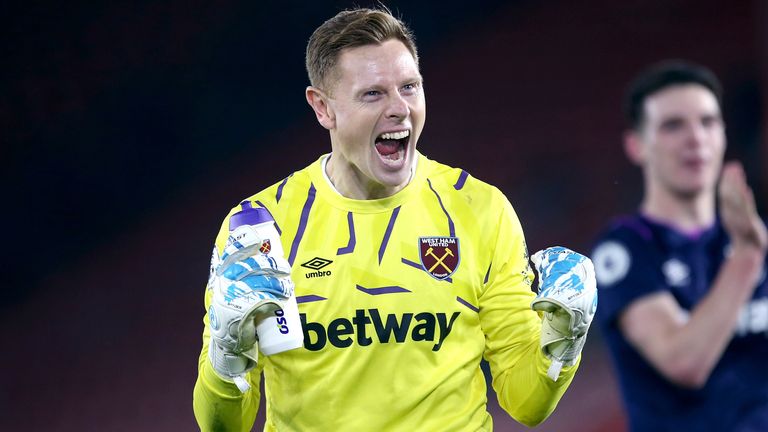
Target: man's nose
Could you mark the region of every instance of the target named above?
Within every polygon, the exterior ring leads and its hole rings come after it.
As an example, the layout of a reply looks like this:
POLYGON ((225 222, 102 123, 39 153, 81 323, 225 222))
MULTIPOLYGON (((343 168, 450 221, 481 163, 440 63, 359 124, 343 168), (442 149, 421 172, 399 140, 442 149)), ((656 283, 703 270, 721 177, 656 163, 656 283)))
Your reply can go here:
POLYGON ((410 107, 408 103, 399 92, 393 92, 388 101, 387 109, 385 114, 389 118, 403 119, 409 116, 410 112, 410 107))
POLYGON ((692 123, 688 129, 688 134, 687 141, 688 145, 694 147, 699 147, 706 141, 708 132, 705 126, 699 123, 692 123))

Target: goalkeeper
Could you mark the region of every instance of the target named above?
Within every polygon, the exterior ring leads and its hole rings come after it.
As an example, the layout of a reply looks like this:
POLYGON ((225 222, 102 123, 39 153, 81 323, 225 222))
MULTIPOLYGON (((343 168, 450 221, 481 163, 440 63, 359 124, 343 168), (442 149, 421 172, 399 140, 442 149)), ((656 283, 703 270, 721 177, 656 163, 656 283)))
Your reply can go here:
POLYGON ((425 95, 411 30, 385 10, 357 9, 339 13, 319 27, 310 38, 305 57, 310 84, 305 96, 320 125, 329 131, 331 153, 252 196, 229 213, 216 239, 211 276, 205 296, 206 311, 198 377, 194 391, 194 413, 202 430, 250 431, 260 402, 266 404, 266 431, 375 431, 443 431, 492 430, 493 421, 486 407, 486 381, 480 366, 483 357, 489 362, 493 385, 501 406, 516 420, 531 427, 543 422, 552 412, 574 376, 597 301, 593 267, 588 258, 561 247, 547 249, 531 257, 540 276, 538 296, 530 288, 534 279, 520 223, 507 198, 497 189, 464 172, 436 162, 415 150, 425 122, 425 95), (267 356, 262 354, 253 327, 289 298, 293 289, 305 340, 302 347, 267 356), (229 238, 230 216, 250 205, 263 207, 274 219, 281 247, 252 247, 229 238), (262 378, 266 394, 258 392, 262 378))

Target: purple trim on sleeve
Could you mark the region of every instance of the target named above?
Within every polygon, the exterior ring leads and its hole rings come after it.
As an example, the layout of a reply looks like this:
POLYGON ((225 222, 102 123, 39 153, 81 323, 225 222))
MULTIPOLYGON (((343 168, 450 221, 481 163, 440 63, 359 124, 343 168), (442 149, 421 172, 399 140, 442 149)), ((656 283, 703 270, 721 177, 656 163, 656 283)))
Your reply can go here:
POLYGON ((380 265, 388 243, 393 227, 399 213, 401 206, 397 206, 393 211, 391 216, 381 244, 379 249, 378 256, 378 261, 380 265))
POLYGON ((439 195, 431 185, 431 181, 427 178, 428 186, 436 196, 440 205, 448 220, 449 228, 449 232, 451 237, 455 237, 455 228, 452 219, 445 208, 439 195))
POLYGON ((285 185, 289 179, 293 174, 290 175, 284 179, 278 187, 276 193, 276 201, 278 204, 281 198, 283 189, 285 185))
MULTIPOLYGON (((269 210, 261 201, 258 200, 254 202, 258 203, 257 204, 267 210, 272 218, 274 220, 274 218, 269 210)), ((274 224, 277 231, 279 235, 282 235, 282 231, 277 222, 275 220, 274 223, 274 224)))
POLYGON ((492 265, 492 262, 491 262, 488 267, 488 269, 485 275, 483 283, 486 284, 488 281, 492 265))
POLYGON ((398 293, 408 293, 412 291, 399 286, 391 286, 375 288, 366 288, 359 285, 355 285, 358 290, 370 295, 376 295, 398 293))
POLYGON ((462 298, 458 296, 457 295, 456 299, 458 302, 467 307, 476 313, 479 312, 479 308, 471 304, 462 298))
POLYGON ((453 187, 457 190, 459 190, 463 188, 465 184, 468 174, 466 171, 462 170, 460 175, 456 183, 453 187))
POLYGON ((325 298, 320 296, 314 295, 307 295, 305 296, 297 296, 296 299, 297 304, 328 300, 325 298))
POLYGON ((241 210, 230 217, 229 226, 230 231, 242 225, 256 225, 267 222, 273 221, 271 215, 267 209, 258 207, 254 209, 250 200, 245 200, 240 203, 241 206, 241 210))
POLYGON ((306 229, 310 211, 314 201, 316 191, 313 184, 310 184, 307 197, 301 213, 299 227, 298 225, 296 236, 295 236, 292 244, 290 253, 288 258, 289 264, 293 265, 294 260, 295 260, 299 245, 306 229))
POLYGON ((350 253, 354 250, 356 243, 356 239, 353 218, 353 213, 349 211, 347 217, 349 232, 349 241, 347 246, 343 248, 339 248, 337 251, 337 255, 341 255, 350 253))

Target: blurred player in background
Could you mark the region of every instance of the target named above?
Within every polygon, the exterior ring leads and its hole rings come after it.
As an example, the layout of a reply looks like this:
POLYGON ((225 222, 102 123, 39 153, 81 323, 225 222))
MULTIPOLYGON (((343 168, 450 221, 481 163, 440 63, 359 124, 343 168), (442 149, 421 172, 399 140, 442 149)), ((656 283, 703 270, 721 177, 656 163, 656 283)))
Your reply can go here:
POLYGON ((765 224, 757 215, 754 198, 739 162, 723 163, 726 141, 721 106, 721 87, 715 76, 702 66, 679 61, 659 63, 640 74, 628 89, 626 107, 629 126, 624 143, 627 156, 643 170, 644 194, 638 213, 616 221, 599 239, 592 253, 602 305, 597 317, 607 339, 618 375, 631 431, 768 431, 768 285, 765 272, 768 241, 765 224))
MULTIPOLYGON (((306 90, 306 99, 330 137, 331 153, 250 198, 227 216, 216 240, 211 276, 205 298, 207 313, 193 407, 201 430, 251 430, 260 400, 259 381, 265 379, 266 430, 371 431, 400 430, 490 430, 493 422, 486 408, 486 382, 479 366, 483 357, 489 362, 500 405, 522 424, 536 425, 548 417, 573 378, 596 305, 594 271, 590 259, 562 247, 549 248, 532 256, 540 278, 538 296, 531 291, 532 272, 520 223, 510 203, 499 190, 470 176, 467 172, 430 160, 415 149, 425 122, 425 97, 416 48, 409 30, 386 10, 359 9, 341 12, 320 26, 309 39, 306 61, 311 85, 306 90), (255 355, 257 344, 241 342, 252 335, 238 331, 260 307, 285 300, 294 281, 304 335, 304 347, 269 356, 255 355), (287 257, 275 256, 268 247, 258 252, 239 238, 228 238, 229 220, 235 212, 250 206, 266 208, 275 220, 287 257), (234 329, 222 336, 220 329, 234 329)), ((269 152, 260 160, 244 161, 243 168, 259 170, 269 165, 269 152)))

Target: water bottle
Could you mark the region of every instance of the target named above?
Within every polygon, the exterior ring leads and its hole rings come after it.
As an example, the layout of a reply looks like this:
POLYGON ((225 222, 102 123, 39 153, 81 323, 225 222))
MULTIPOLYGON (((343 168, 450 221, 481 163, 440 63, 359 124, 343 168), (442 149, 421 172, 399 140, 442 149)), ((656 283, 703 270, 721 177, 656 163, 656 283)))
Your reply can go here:
MULTIPOLYGON (((256 323, 259 349, 263 354, 268 356, 303 346, 304 337, 295 296, 293 292, 288 299, 280 302, 282 307, 277 309, 256 323)), ((262 254, 284 257, 282 244, 273 219, 269 211, 262 207, 253 208, 250 200, 241 202, 241 210, 231 216, 229 221, 230 241, 236 241, 246 245, 260 243, 259 250, 262 254)))

